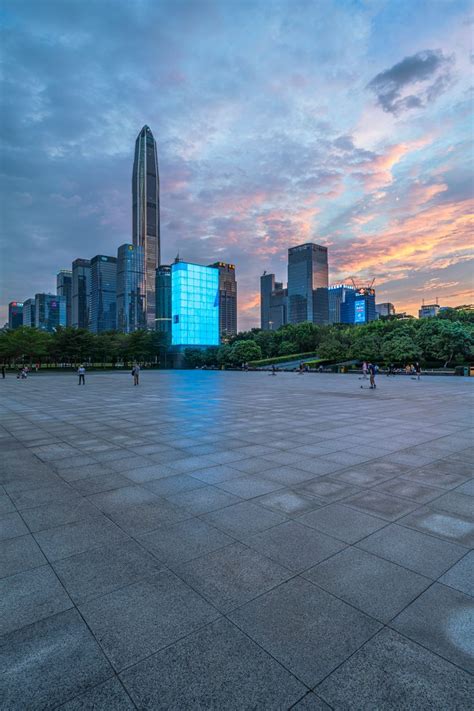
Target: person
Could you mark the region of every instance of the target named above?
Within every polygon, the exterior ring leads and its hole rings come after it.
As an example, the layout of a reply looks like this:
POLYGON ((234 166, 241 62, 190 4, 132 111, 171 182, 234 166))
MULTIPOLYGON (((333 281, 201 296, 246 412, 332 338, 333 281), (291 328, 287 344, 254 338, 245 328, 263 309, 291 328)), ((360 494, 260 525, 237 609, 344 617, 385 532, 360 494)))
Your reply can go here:
POLYGON ((2 374, 2 379, 5 379, 6 375, 6 372, 5 365, 3 365, 1 370, 2 374))
POLYGON ((301 361, 299 365, 299 374, 303 374, 304 372, 304 363, 301 361))
POLYGON ((365 360, 362 365, 362 367, 363 379, 365 380, 367 379, 368 365, 368 364, 365 360))
POLYGON ((83 364, 82 363, 79 367, 77 372, 79 377, 78 385, 82 384, 85 385, 85 368, 83 364))
POLYGON ((323 367, 321 364, 318 369, 318 372, 321 373, 323 372, 323 367))
POLYGON ((375 389, 376 387, 375 378, 377 370, 376 371, 376 366, 370 362, 368 365, 368 370, 370 378, 370 389, 375 389))
POLYGON ((133 378, 134 382, 134 386, 138 386, 139 384, 139 379, 140 367, 138 364, 134 364, 132 371, 133 378))
POLYGON ((422 379, 421 378, 421 367, 418 361, 415 364, 415 371, 417 379, 418 380, 422 379))
POLYGON ((274 363, 272 366, 272 373, 271 373, 274 377, 276 374, 276 367, 274 363))

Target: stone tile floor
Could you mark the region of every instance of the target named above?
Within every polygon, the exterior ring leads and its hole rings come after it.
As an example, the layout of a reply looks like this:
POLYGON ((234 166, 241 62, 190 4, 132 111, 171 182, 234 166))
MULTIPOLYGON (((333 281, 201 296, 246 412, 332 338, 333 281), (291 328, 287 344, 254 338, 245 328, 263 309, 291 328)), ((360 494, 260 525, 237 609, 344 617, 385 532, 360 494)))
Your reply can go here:
POLYGON ((377 392, 359 388, 363 381, 353 376, 182 371, 143 372, 139 388, 133 388, 129 373, 88 374, 81 389, 73 374, 33 375, 25 382, 9 377, 0 383, 0 626, 1 708, 7 711, 42 709, 217 709, 245 709, 464 710, 472 706, 473 689, 473 568, 474 516, 472 395, 474 382, 464 378, 426 377, 420 382, 404 377, 380 377, 377 392))

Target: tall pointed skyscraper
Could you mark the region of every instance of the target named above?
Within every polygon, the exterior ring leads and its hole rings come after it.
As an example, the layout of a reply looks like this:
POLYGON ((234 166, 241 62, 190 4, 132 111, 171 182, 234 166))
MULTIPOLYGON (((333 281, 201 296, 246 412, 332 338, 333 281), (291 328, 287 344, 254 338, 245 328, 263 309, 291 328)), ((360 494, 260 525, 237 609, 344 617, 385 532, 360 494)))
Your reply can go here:
POLYGON ((142 248, 144 257, 143 283, 141 291, 144 295, 147 327, 154 330, 156 323, 155 284, 155 272, 160 263, 160 221, 158 161, 156 143, 150 128, 145 125, 140 132, 136 140, 132 182, 133 214, 133 244, 142 248))

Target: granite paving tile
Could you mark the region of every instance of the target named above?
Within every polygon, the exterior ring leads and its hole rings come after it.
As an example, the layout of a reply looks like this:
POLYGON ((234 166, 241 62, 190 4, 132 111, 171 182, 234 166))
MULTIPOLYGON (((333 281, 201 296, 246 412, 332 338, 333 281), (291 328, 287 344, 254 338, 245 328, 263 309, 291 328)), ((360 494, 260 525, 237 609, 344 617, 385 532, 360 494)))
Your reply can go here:
POLYGON ((49 529, 42 530, 34 535, 44 554, 51 561, 58 560, 111 543, 128 540, 127 534, 105 517, 94 517, 49 529))
POLYGON ((460 493, 456 491, 451 491, 430 502, 428 507, 436 510, 445 511, 474 520, 474 506, 472 501, 472 497, 466 494, 460 493))
POLYGON ((112 678, 94 687, 88 691, 63 704, 59 707, 60 711, 132 711, 136 708, 132 701, 117 677, 112 678))
POLYGON ((287 520, 287 516, 258 506, 253 502, 247 501, 243 501, 203 515, 203 520, 230 535, 240 539, 254 532, 260 531, 283 522, 287 520))
POLYGON ((112 592, 81 605, 79 609, 117 671, 135 663, 186 635, 218 617, 219 613, 198 594, 182 581, 170 572, 160 572, 144 580, 112 592))
POLYGON ((380 629, 381 624, 302 578, 294 578, 232 612, 229 617, 234 623, 309 687, 313 687, 335 669, 376 632, 380 629))
POLYGON ((339 500, 358 493, 363 490, 359 487, 355 486, 339 481, 324 477, 307 482, 303 484, 299 491, 313 495, 324 502, 329 503, 339 500))
POLYGON ((79 494, 76 490, 67 484, 62 482, 55 483, 57 484, 16 492, 12 492, 10 495, 13 502, 19 511, 21 511, 38 506, 42 504, 64 502, 70 501, 78 498, 79 494))
POLYGON ((123 682, 139 708, 154 708, 191 710, 202 709, 237 711, 256 709, 270 711, 279 708, 289 708, 305 691, 304 685, 227 620, 220 619, 120 674, 123 682))
POLYGON ((441 496, 442 492, 439 488, 425 486, 415 481, 410 481, 407 474, 407 478, 401 477, 385 481, 374 488, 374 490, 383 493, 409 499, 416 502, 423 503, 429 502, 441 496))
POLYGON ((474 680, 470 675, 436 655, 389 629, 384 629, 346 661, 316 688, 316 692, 334 709, 363 709, 367 711, 393 711, 397 709, 424 711, 460 711, 470 707, 474 691, 474 680))
POLYGON ((386 525, 386 522, 376 517, 364 513, 340 504, 331 504, 311 512, 304 514, 298 518, 298 522, 319 530, 342 541, 352 544, 386 525))
POLYGON ((249 499, 284 488, 282 484, 270 481, 266 479, 255 476, 245 476, 241 474, 238 478, 223 482, 216 485, 219 489, 238 496, 243 499, 249 499))
POLYGON ((321 506, 323 502, 312 496, 306 494, 302 491, 295 491, 284 489, 261 496, 255 499, 253 503, 263 506, 274 511, 279 512, 288 516, 296 516, 315 509, 321 506))
POLYGON ((27 535, 0 541, 0 579, 32 568, 44 565, 47 561, 32 535, 27 535))
POLYGON ((444 584, 474 597, 474 551, 471 551, 446 572, 438 581, 444 584))
POLYGON ((82 498, 76 498, 63 502, 57 502, 43 505, 23 511, 22 516, 30 531, 34 533, 41 530, 97 516, 102 516, 100 511, 88 501, 82 498))
POLYGON ((416 510, 398 521, 401 525, 410 527, 435 536, 469 547, 474 546, 474 524, 471 518, 467 518, 441 511, 435 511, 427 507, 423 507, 416 510))
POLYGON ((29 533, 29 531, 23 520, 19 514, 15 512, 0 515, 0 541, 13 538, 24 535, 29 533))
POLYGON ((110 472, 102 474, 96 475, 87 478, 76 480, 71 482, 71 486, 84 496, 86 496, 125 487, 130 485, 130 480, 121 474, 114 472, 110 472))
POLYGON ((222 508, 227 507, 240 501, 240 498, 236 496, 223 491, 213 486, 208 486, 175 494, 166 497, 170 502, 194 515, 198 515, 217 510, 222 508))
POLYGON ((374 516, 377 516, 387 521, 394 521, 411 511, 417 508, 418 504, 398 497, 386 495, 376 491, 370 490, 345 499, 343 503, 349 507, 357 509, 374 516))
POLYGON ((474 636, 474 599, 457 590, 435 582, 431 587, 403 611, 391 622, 391 626, 402 634, 469 672, 474 673, 474 654, 472 643, 474 636))

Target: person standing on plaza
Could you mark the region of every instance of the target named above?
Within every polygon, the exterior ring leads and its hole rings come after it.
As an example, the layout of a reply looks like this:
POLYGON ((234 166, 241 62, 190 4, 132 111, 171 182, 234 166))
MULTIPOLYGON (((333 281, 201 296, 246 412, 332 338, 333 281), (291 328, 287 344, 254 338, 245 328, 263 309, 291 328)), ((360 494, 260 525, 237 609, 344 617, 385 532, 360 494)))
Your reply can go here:
POLYGON ((414 369, 416 374, 417 380, 420 380, 421 378, 421 367, 418 361, 415 364, 414 369))
POLYGON ((83 364, 82 363, 79 367, 77 372, 79 377, 78 385, 82 385, 81 384, 85 385, 85 372, 86 372, 85 368, 83 364))
POLYGON ((375 378, 377 370, 376 371, 376 366, 370 362, 368 365, 368 370, 370 378, 370 389, 375 389, 376 387, 375 378))
POLYGON ((1 370, 2 374, 2 379, 5 379, 6 375, 6 372, 5 365, 3 365, 1 370))
POLYGON ((139 379, 140 367, 138 364, 134 364, 132 371, 133 378, 134 382, 134 386, 138 386, 139 384, 139 379))
POLYGON ((365 360, 362 365, 362 367, 363 379, 365 380, 367 379, 368 365, 368 364, 365 360))

